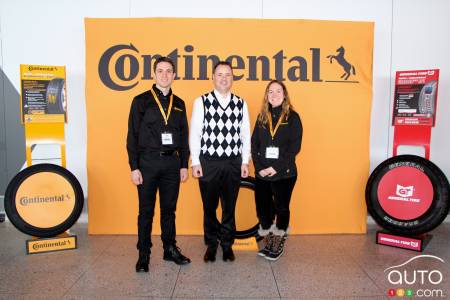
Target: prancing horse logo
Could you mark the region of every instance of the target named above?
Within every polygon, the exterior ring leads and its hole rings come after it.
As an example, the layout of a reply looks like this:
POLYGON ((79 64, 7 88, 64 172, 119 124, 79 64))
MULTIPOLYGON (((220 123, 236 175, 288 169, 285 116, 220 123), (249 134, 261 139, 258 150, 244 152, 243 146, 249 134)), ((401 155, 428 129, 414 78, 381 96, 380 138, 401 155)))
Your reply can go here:
POLYGON ((336 55, 329 55, 326 57, 330 59, 330 64, 332 64, 334 58, 342 67, 343 67, 344 71, 340 78, 344 78, 344 80, 347 80, 351 74, 351 72, 354 76, 356 74, 355 69, 355 67, 351 64, 344 58, 345 50, 343 46, 342 46, 335 51, 339 53, 336 55))

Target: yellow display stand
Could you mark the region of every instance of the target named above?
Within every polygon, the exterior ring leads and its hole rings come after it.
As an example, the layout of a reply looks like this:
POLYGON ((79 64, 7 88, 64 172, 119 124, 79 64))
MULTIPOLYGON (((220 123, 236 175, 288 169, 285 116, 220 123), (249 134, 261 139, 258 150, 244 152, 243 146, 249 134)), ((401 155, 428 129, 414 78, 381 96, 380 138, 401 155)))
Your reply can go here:
POLYGON ((32 165, 32 146, 39 144, 59 144, 61 149, 61 166, 65 168, 66 166, 65 144, 64 123, 25 123, 26 152, 26 158, 28 167, 32 165))
MULTIPOLYGON (((61 151, 61 166, 65 168, 66 166, 65 144, 64 123, 58 122, 60 123, 25 123, 26 151, 26 159, 28 167, 32 165, 32 149, 33 145, 42 144, 59 144, 61 151)), ((77 235, 71 235, 67 230, 66 232, 55 237, 49 238, 44 238, 34 237, 26 241, 26 253, 29 254, 45 253, 59 251, 77 249, 77 235)))
POLYGON ((26 253, 29 254, 45 253, 59 251, 77 249, 77 235, 71 235, 68 230, 66 232, 55 237, 51 238, 40 238, 34 237, 31 239, 26 241, 26 253))
POLYGON ((236 239, 232 247, 234 249, 232 250, 243 251, 258 251, 258 249, 257 242, 255 237, 249 237, 251 238, 241 239, 236 239))

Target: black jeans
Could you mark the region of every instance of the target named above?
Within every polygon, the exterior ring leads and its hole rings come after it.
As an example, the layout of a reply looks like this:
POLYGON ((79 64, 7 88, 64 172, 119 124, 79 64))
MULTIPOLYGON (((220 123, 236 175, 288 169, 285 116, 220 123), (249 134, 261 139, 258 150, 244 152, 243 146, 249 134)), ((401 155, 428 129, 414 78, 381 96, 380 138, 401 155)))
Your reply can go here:
POLYGON ((236 228, 235 221, 235 208, 240 186, 242 157, 226 159, 207 159, 200 156, 200 161, 203 173, 203 175, 199 180, 200 191, 202 198, 204 214, 204 239, 205 243, 208 247, 217 248, 219 240, 222 248, 231 247, 234 242, 236 228), (216 213, 218 207, 219 197, 222 209, 222 218, 221 222, 218 221, 216 213))
POLYGON ((277 228, 286 231, 289 225, 290 215, 289 206, 293 189, 297 180, 297 176, 275 181, 269 181, 256 178, 255 191, 256 206, 258 218, 262 228, 265 230, 269 229, 276 216, 276 224, 277 228))
POLYGON ((167 156, 160 156, 156 155, 148 156, 144 155, 140 160, 140 168, 143 178, 143 183, 138 186, 139 204, 138 227, 138 239, 137 248, 142 251, 149 251, 152 246, 151 237, 152 226, 157 190, 159 190, 160 206, 160 215, 161 237, 163 243, 164 249, 176 244, 175 211, 179 192, 180 180, 180 160, 177 155, 167 156))

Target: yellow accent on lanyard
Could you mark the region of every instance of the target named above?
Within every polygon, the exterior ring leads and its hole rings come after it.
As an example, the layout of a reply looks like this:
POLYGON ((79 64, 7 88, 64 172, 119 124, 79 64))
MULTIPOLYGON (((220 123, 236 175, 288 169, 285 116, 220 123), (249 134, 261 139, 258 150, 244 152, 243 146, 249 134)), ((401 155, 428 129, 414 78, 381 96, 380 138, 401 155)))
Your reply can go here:
POLYGON ((271 113, 268 113, 268 119, 270 132, 272 139, 273 140, 278 129, 284 117, 284 111, 280 116, 276 125, 274 129, 272 127, 272 118, 271 113))
POLYGON ((162 115, 164 119, 166 126, 168 123, 168 121, 171 113, 173 101, 173 94, 170 95, 170 99, 169 103, 168 114, 166 115, 164 111, 161 103, 159 99, 153 89, 152 87, 151 91, 157 104, 162 115))

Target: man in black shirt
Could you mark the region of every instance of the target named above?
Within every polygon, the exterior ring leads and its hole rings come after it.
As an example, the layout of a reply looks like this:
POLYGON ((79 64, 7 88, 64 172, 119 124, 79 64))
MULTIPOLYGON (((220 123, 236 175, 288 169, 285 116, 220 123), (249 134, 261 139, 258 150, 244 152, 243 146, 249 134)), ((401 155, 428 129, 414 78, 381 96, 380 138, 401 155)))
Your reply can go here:
POLYGON ((127 148, 131 173, 131 181, 137 186, 139 198, 138 233, 138 242, 139 258, 135 268, 137 272, 142 270, 148 272, 150 249, 152 245, 150 240, 157 189, 160 195, 161 233, 164 250, 164 259, 182 265, 190 263, 190 259, 182 255, 176 244, 175 212, 180 183, 186 181, 189 175, 187 170, 189 154, 188 137, 188 126, 184 101, 172 93, 171 85, 175 77, 175 65, 169 57, 161 57, 154 63, 155 83, 150 90, 134 97, 131 107, 128 125, 127 148))

